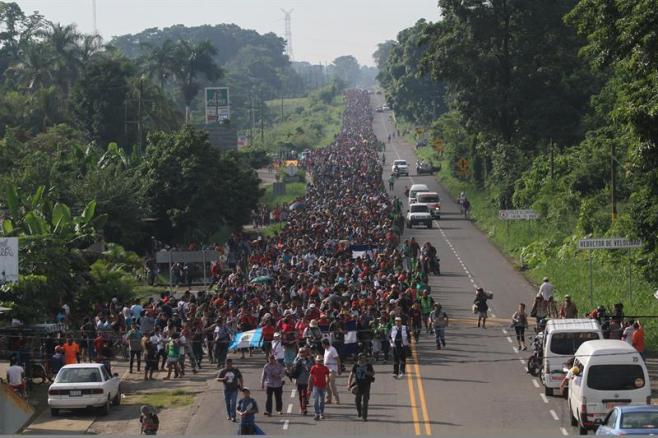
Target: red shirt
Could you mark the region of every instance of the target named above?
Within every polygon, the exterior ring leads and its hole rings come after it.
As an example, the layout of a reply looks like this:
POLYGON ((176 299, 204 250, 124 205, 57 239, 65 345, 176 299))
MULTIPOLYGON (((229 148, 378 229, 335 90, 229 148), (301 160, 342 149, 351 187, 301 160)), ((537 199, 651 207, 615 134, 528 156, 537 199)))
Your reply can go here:
POLYGON ((310 373, 312 385, 320 389, 325 389, 327 386, 327 378, 330 374, 330 370, 326 366, 322 364, 316 364, 311 367, 310 373))
POLYGON ((275 330, 273 326, 267 325, 262 327, 262 332, 263 340, 266 341, 272 341, 273 339, 275 330))
POLYGON ((65 365, 74 364, 78 363, 77 356, 80 352, 80 347, 75 341, 70 344, 66 343, 62 346, 64 350, 64 361, 65 365))
POLYGON ((640 353, 643 353, 645 349, 645 335, 644 330, 642 326, 639 327, 641 328, 639 328, 633 332, 632 339, 632 344, 635 349, 640 353))

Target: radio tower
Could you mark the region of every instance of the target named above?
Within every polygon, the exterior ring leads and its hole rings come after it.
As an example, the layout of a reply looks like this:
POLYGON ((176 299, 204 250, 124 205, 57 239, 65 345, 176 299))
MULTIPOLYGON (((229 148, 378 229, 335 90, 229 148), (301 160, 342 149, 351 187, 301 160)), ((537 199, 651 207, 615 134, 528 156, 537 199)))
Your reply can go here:
POLYGON ((98 33, 97 26, 97 15, 96 0, 92 0, 92 4, 93 24, 93 30, 95 35, 99 34, 98 33))
POLYGON ((292 40, 291 21, 291 15, 294 9, 288 11, 281 9, 284 15, 285 19, 285 28, 286 50, 286 54, 292 62, 294 59, 292 40))

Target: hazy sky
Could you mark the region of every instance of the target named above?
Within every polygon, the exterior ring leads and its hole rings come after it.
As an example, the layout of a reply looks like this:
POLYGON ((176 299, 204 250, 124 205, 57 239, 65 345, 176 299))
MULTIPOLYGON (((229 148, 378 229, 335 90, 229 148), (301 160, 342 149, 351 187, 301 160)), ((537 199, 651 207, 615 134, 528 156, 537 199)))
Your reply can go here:
MULTIPOLYGON (((395 38, 399 31, 414 24, 421 17, 433 22, 440 18, 436 0, 97 0, 97 25, 99 33, 107 40, 113 36, 129 33, 137 33, 147 28, 183 24, 189 26, 207 24, 234 23, 243 28, 253 29, 261 33, 273 32, 283 37, 284 31, 283 15, 280 9, 293 9, 292 22, 293 47, 295 59, 313 62, 330 62, 338 56, 352 54, 363 64, 372 65, 372 55, 378 43, 395 38)), ((39 11, 49 20, 62 23, 76 23, 81 31, 90 34, 93 30, 92 0, 15 0, 25 12, 39 11)))

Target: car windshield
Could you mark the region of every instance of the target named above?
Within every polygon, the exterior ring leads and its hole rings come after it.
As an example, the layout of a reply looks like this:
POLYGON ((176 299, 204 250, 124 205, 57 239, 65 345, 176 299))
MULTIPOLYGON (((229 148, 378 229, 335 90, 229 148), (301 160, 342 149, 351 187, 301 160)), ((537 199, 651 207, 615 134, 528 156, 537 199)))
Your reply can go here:
POLYGON ((411 212, 414 213, 421 213, 428 212, 428 209, 426 205, 412 205, 411 208, 411 212))
POLYGON ((609 391, 636 390, 645 386, 644 373, 641 365, 594 365, 589 368, 587 379, 587 386, 594 390, 609 391))
POLYGON ((550 347, 551 352, 555 354, 572 356, 583 343, 587 341, 600 339, 599 338, 598 334, 594 332, 565 332, 561 333, 556 333, 552 335, 550 347))
POLYGON ((658 428, 658 412, 629 412, 623 414, 621 422, 621 429, 654 429, 658 428))
POLYGON ((437 195, 419 195, 417 199, 418 199, 419 202, 428 203, 438 203, 439 201, 439 196, 437 195))
POLYGON ((55 383, 88 383, 101 382, 102 380, 98 368, 66 368, 61 370, 58 374, 55 383))
POLYGON ((404 160, 396 160, 395 162, 394 160, 394 165, 407 165, 406 161, 404 160))

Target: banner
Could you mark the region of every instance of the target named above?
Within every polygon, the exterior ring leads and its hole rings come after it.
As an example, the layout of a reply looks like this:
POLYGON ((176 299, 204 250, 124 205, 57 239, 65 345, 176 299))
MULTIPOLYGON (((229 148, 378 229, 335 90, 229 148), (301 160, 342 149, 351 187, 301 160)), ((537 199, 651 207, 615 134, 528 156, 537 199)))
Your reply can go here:
POLYGON ((0 239, 0 285, 7 283, 18 283, 19 263, 18 256, 19 254, 18 237, 10 237, 8 238, 0 239))
POLYGON ((260 348, 262 345, 262 328, 257 328, 257 329, 244 332, 236 333, 233 337, 232 341, 229 347, 229 351, 234 351, 239 349, 254 348, 260 348))

